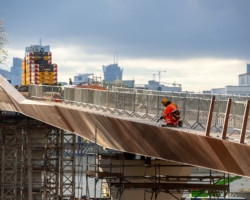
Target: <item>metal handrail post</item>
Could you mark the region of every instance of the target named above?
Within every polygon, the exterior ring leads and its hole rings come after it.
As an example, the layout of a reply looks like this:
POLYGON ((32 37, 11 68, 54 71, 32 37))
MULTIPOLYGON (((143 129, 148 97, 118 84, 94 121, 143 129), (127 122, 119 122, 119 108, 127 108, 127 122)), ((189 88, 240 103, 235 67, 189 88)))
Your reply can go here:
POLYGON ((126 93, 122 93, 124 94, 123 99, 123 110, 125 113, 125 99, 126 95, 125 97, 126 93))
POLYGON ((81 95, 80 100, 82 104, 83 102, 83 94, 82 96, 83 92, 83 89, 80 89, 80 97, 81 95))
POLYGON ((159 116, 159 95, 158 93, 157 100, 157 116, 159 116))
POLYGON ((185 122, 185 124, 191 128, 193 127, 188 123, 188 121, 186 119, 186 113, 187 99, 188 98, 186 94, 184 98, 183 112, 183 125, 185 122))
POLYGON ((86 94, 87 92, 86 97, 86 102, 88 105, 89 101, 89 89, 87 89, 87 90, 86 94))
POLYGON ((184 99, 183 112, 183 121, 186 121, 186 109, 187 99, 185 95, 184 99))
POLYGON ((107 90, 107 108, 109 108, 109 90, 107 90))
POLYGON ((135 107, 136 97, 136 93, 134 91, 134 95, 133 108, 133 112, 135 112, 135 107))
POLYGON ((147 95, 147 100, 146 105, 147 103, 146 110, 146 115, 148 115, 148 110, 149 102, 148 93, 147 95))
POLYGON ((115 100, 115 111, 117 108, 117 100, 118 102, 117 97, 117 93, 116 91, 115 100))
POLYGON ((197 123, 201 122, 200 121, 199 117, 200 119, 200 99, 198 97, 198 102, 197 115, 197 123))

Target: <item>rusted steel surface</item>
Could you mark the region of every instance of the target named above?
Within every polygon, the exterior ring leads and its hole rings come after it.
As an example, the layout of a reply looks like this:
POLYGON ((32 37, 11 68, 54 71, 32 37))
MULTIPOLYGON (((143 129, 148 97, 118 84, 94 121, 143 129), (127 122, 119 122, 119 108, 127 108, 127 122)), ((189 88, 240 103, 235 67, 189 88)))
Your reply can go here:
POLYGON ((226 112, 224 124, 222 134, 222 139, 225 140, 226 138, 227 131, 228 127, 228 123, 230 115, 231 105, 232 99, 228 99, 227 107, 226 112))
POLYGON ((210 136, 210 132, 212 120, 214 106, 215 98, 214 96, 211 100, 211 102, 209 112, 208 120, 206 130, 206 136, 210 136))
POLYGON ((240 139, 240 143, 241 143, 243 144, 245 140, 246 129, 247 125, 248 117, 250 102, 249 99, 246 103, 246 106, 244 116, 242 127, 242 129, 240 139))
POLYGON ((132 119, 124 119, 115 115, 89 112, 75 108, 75 109, 63 106, 60 104, 56 105, 37 102, 26 99, 17 91, 4 79, 0 75, 0 110, 5 111, 12 111, 19 112, 25 115, 51 125, 77 134, 92 141, 95 141, 95 127, 97 127, 98 136, 97 143, 107 148, 153 157, 206 168, 235 174, 247 177, 250 177, 250 146, 243 144, 237 143, 190 133, 175 129, 159 127, 157 126, 135 121, 132 119))

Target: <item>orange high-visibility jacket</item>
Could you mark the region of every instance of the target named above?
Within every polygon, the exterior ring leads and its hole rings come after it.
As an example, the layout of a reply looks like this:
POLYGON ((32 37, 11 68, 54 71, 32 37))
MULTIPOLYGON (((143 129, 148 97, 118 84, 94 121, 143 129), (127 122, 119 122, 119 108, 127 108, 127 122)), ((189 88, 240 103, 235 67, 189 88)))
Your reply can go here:
POLYGON ((161 115, 163 116, 166 123, 167 124, 173 124, 177 121, 173 119, 171 115, 171 112, 173 112, 177 110, 178 110, 178 108, 175 104, 171 103, 168 105, 167 105, 165 110, 163 114, 161 115))

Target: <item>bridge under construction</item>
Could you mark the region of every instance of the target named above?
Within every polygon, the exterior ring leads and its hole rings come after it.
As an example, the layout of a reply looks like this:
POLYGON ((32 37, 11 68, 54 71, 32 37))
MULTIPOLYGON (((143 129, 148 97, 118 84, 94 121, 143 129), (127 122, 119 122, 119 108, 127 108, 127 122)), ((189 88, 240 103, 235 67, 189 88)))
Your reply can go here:
POLYGON ((211 196, 226 196, 229 190, 228 182, 230 174, 250 178, 250 148, 248 138, 248 132, 250 125, 248 121, 249 102, 247 98, 241 97, 217 96, 216 98, 209 96, 189 96, 182 94, 146 93, 131 91, 103 91, 65 87, 59 87, 30 85, 27 99, 7 82, 4 78, 0 77, 0 125, 1 151, 0 155, 1 163, 1 199, 76 199, 99 199, 96 195, 96 183, 102 179, 101 199, 168 199, 180 199, 185 192, 190 192, 195 189, 202 193, 206 191, 211 196), (167 97, 177 104, 182 114, 182 119, 185 125, 182 129, 160 127, 156 122, 162 111, 159 102, 163 97, 167 97), (79 153, 83 150, 85 141, 90 141, 94 144, 92 154, 87 154, 86 167, 85 195, 77 195, 76 191, 81 189, 76 184, 76 172, 83 166, 79 160, 79 153), (190 176, 194 166, 211 170, 207 176, 190 176), (91 197, 88 179, 94 179, 94 193, 91 197), (84 138, 81 142, 77 141, 77 136, 84 138), (90 155, 95 159, 89 160, 90 155))

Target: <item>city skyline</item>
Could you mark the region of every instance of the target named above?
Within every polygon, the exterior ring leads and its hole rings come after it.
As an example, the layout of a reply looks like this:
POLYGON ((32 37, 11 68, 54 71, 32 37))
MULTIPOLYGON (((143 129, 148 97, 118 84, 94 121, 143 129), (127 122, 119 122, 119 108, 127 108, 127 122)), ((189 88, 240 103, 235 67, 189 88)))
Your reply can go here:
POLYGON ((250 2, 246 0, 238 1, 233 0, 211 1, 185 0, 171 1, 125 1, 127 2, 109 0, 105 1, 77 1, 73 2, 52 1, 54 2, 44 1, 44 5, 48 5, 44 11, 44 15, 38 17, 37 13, 43 13, 39 3, 26 0, 21 2, 17 1, 11 2, 4 0, 0 9, 0 18, 4 18, 4 26, 7 30, 9 43, 6 48, 9 52, 8 70, 12 65, 11 61, 13 57, 24 57, 25 47, 34 44, 39 44, 41 37, 43 45, 50 45, 53 53, 53 62, 57 63, 59 68, 59 81, 67 81, 79 73, 94 73, 103 77, 102 70, 102 65, 108 65, 113 63, 113 53, 119 52, 118 64, 124 69, 123 78, 129 80, 135 79, 136 84, 144 83, 153 78, 153 72, 149 74, 148 70, 154 71, 163 70, 167 71, 161 78, 162 82, 171 83, 176 82, 182 84, 184 90, 192 90, 198 92, 227 85, 237 85, 237 76, 245 71, 246 64, 250 62, 250 40, 248 36, 250 28, 248 24, 250 17, 249 10, 250 2), (38 24, 32 26, 28 24, 38 24), (22 12, 25 10, 30 12, 22 12))

